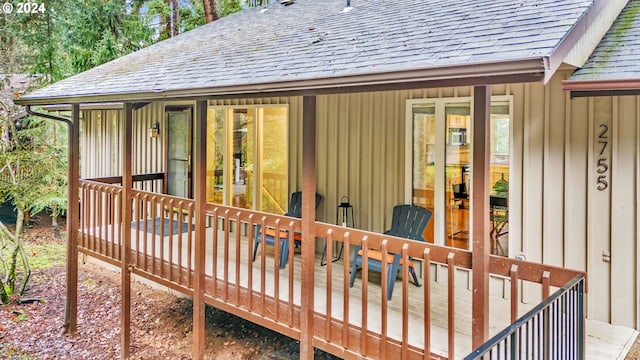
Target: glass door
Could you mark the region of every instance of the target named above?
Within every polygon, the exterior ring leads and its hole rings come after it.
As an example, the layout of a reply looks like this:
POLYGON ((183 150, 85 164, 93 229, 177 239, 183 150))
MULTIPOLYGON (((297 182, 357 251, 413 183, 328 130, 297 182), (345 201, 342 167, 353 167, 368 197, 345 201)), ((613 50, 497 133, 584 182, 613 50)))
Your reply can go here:
POLYGON ((284 106, 220 107, 210 106, 208 110, 207 125, 207 201, 279 214, 286 213, 289 194, 288 183, 288 108, 284 106))
MULTIPOLYGON (((434 201, 436 154, 436 125, 435 104, 415 104, 412 106, 413 128, 413 180, 413 187, 412 192, 413 204, 421 206, 433 212, 435 211, 434 201)), ((424 239, 428 242, 434 243, 434 222, 432 219, 429 223, 423 235, 424 239)))
MULTIPOLYGON (((412 160, 407 166, 412 173, 406 177, 411 180, 411 195, 412 203, 426 208, 433 212, 433 216, 424 234, 425 240, 436 244, 465 249, 470 249, 471 211, 471 197, 472 193, 471 174, 472 165, 472 103, 470 98, 438 98, 440 99, 409 100, 407 108, 408 115, 407 140, 410 144, 407 148, 407 155, 412 160)), ((509 229, 508 223, 509 169, 511 107, 510 99, 506 97, 498 97, 491 103, 490 162, 490 210, 490 232, 492 254, 508 255, 509 229)))
POLYGON ((471 146, 470 126, 471 118, 471 102, 449 102, 444 104, 445 137, 446 141, 445 162, 445 190, 446 226, 447 236, 445 244, 454 247, 468 249, 469 245, 470 203, 471 193, 470 179, 471 171, 471 156, 470 152, 471 146))
POLYGON ((191 198, 191 147, 192 131, 191 108, 177 110, 166 109, 167 131, 167 169, 166 180, 167 186, 166 193, 170 195, 186 198, 191 198))

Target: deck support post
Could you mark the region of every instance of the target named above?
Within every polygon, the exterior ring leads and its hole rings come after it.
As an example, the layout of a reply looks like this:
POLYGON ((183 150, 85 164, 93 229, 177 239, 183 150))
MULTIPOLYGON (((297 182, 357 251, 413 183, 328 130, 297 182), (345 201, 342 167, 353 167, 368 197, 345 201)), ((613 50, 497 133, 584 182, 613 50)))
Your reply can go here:
POLYGON ((316 164, 316 96, 304 96, 303 100, 302 175, 302 240, 301 250, 302 254, 301 277, 301 307, 300 322, 301 326, 300 345, 300 360, 312 360, 314 356, 313 338, 314 334, 314 293, 315 239, 313 230, 315 223, 316 164))
POLYGON ((67 224, 68 243, 67 244, 67 261, 66 284, 67 288, 65 306, 65 330, 69 332, 77 332, 77 326, 78 283, 78 252, 77 245, 79 221, 79 199, 78 195, 79 167, 79 134, 80 112, 79 104, 72 104, 72 121, 68 123, 68 165, 67 224))
POLYGON ((472 303, 473 307, 472 314, 472 348, 476 349, 488 339, 489 307, 489 268, 490 264, 489 251, 490 247, 489 228, 489 195, 488 191, 489 187, 490 123, 490 111, 491 93, 490 86, 474 86, 474 109, 472 131, 473 136, 472 147, 473 160, 472 173, 472 222, 473 226, 472 235, 472 272, 473 286, 472 303))
POLYGON ((131 253, 131 229, 132 213, 133 209, 132 204, 132 189, 133 185, 132 170, 132 138, 133 104, 128 102, 124 104, 124 131, 122 185, 122 238, 120 258, 121 262, 121 310, 120 317, 121 359, 130 359, 130 328, 131 314, 130 310, 131 296, 131 273, 129 269, 131 253))
POLYGON ((205 346, 205 310, 206 308, 204 300, 205 280, 205 258, 206 222, 204 208, 206 201, 206 158, 207 114, 207 100, 198 100, 196 103, 195 116, 195 147, 194 145, 195 165, 195 250, 193 308, 193 340, 192 359, 203 359, 205 346))

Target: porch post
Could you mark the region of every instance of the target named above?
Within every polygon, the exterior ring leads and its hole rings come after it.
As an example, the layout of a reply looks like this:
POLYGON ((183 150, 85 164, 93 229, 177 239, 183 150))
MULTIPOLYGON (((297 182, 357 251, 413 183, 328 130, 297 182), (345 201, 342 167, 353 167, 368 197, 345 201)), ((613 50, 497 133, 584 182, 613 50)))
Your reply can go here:
POLYGON ((68 127, 68 165, 67 224, 67 234, 68 238, 67 249, 67 267, 66 280, 67 290, 65 306, 65 330, 69 332, 76 332, 77 328, 78 264, 78 254, 77 245, 79 218, 79 198, 78 194, 79 166, 79 133, 80 111, 79 104, 72 104, 72 120, 68 127))
POLYGON ((205 229, 206 223, 205 219, 204 206, 206 202, 206 142, 207 100, 199 100, 196 102, 195 117, 195 144, 194 148, 195 162, 195 229, 196 233, 195 240, 194 292, 193 295, 193 344, 192 355, 193 359, 204 359, 205 337, 205 305, 204 301, 205 279, 205 229))
POLYGON ((131 276, 129 267, 131 251, 131 232, 132 210, 131 192, 133 184, 132 173, 132 132, 133 110, 132 103, 124 103, 124 117, 125 123, 124 130, 124 134, 123 155, 124 153, 122 176, 122 220, 121 267, 121 313, 120 317, 121 359, 129 359, 130 355, 130 324, 131 316, 130 312, 131 292, 131 276))
POLYGON ((310 360, 314 358, 314 348, 312 343, 314 328, 314 285, 315 239, 313 232, 315 221, 316 166, 316 96, 303 96, 303 123, 302 196, 302 240, 301 291, 301 308, 300 321, 301 327, 300 350, 300 359, 310 360))
POLYGON ((488 190, 489 186, 490 122, 490 86, 475 86, 474 91, 474 109, 472 131, 473 136, 472 147, 473 160, 472 173, 472 222, 473 226, 472 235, 472 258, 473 288, 472 303, 473 307, 472 314, 472 348, 476 349, 488 339, 489 307, 489 240, 489 197, 488 190))

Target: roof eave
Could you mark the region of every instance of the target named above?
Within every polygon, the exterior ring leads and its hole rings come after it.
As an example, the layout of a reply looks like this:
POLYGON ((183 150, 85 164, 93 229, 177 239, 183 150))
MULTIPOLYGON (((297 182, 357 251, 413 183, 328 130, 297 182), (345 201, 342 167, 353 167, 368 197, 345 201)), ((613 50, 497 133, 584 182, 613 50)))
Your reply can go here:
POLYGON ((547 57, 535 57, 501 62, 490 62, 438 67, 400 71, 288 81, 215 87, 217 86, 189 89, 151 91, 145 92, 113 93, 109 94, 50 97, 32 97, 28 95, 14 101, 18 105, 44 105, 82 103, 98 103, 128 101, 144 101, 191 98, 248 97, 290 94, 320 94, 342 92, 375 91, 397 89, 408 89, 420 87, 452 86, 541 81, 545 78, 547 57))
MULTIPOLYGON (((613 6, 611 0, 596 0, 593 5, 585 12, 571 29, 567 33, 555 48, 548 58, 547 69, 545 76, 544 83, 546 84, 560 67, 564 62, 567 57, 582 37, 598 18, 599 15, 605 10, 606 6, 613 6)), ((612 22, 616 19, 614 18, 612 22)))
POLYGON ((631 95, 640 95, 640 79, 636 78, 628 78, 626 79, 605 79, 583 80, 565 80, 562 82, 563 90, 571 92, 571 97, 600 96, 631 95))

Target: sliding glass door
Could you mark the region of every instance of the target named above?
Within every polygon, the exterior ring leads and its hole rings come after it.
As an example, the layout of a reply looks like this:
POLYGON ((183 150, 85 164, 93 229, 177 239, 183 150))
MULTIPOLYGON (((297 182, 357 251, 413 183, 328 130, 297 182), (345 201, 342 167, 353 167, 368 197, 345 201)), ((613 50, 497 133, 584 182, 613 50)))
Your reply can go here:
MULTIPOLYGON (((433 212, 433 219, 424 233, 425 240, 442 245, 466 249, 470 249, 471 207, 472 186, 471 181, 472 158, 471 147, 473 137, 471 132, 472 118, 472 98, 448 98, 441 99, 409 100, 407 106, 409 136, 411 143, 411 196, 413 204, 427 208, 433 212)), ((494 253, 506 254, 505 250, 508 236, 508 188, 510 137, 510 101, 507 97, 494 99, 491 109, 491 138, 490 191, 492 203, 499 202, 503 210, 501 218, 494 217, 494 208, 486 210, 491 212, 492 246, 494 253)))
POLYGON ((283 106, 256 107, 210 107, 208 112, 207 147, 207 201, 275 213, 286 213, 288 193, 288 108, 283 106))

